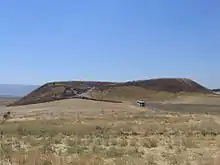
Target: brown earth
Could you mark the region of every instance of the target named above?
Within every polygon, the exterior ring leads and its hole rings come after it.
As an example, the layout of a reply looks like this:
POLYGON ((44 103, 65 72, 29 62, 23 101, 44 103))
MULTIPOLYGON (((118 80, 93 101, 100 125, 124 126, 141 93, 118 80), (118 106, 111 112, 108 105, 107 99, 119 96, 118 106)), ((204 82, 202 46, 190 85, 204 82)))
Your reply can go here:
POLYGON ((148 99, 163 99, 175 96, 181 92, 192 93, 212 93, 212 91, 197 83, 189 79, 160 78, 162 79, 155 79, 135 81, 125 82, 120 83, 116 82, 107 82, 85 81, 73 81, 55 82, 47 83, 32 92, 26 96, 17 101, 7 106, 14 106, 32 104, 47 102, 57 100, 72 98, 89 98, 102 100, 105 99, 118 100, 141 99, 139 98, 148 99))

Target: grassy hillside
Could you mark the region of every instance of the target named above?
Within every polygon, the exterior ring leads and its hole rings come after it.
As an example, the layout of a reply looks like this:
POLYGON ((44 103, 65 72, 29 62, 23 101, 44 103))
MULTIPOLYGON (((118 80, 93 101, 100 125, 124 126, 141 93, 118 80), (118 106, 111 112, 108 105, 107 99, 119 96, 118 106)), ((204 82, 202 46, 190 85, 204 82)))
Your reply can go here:
POLYGON ((52 101, 56 100, 72 98, 77 97, 85 97, 101 99, 120 100, 148 99, 153 100, 164 100, 176 97, 179 93, 183 92, 188 93, 212 93, 212 91, 197 83, 191 80, 187 79, 171 79, 166 78, 162 79, 156 79, 137 81, 124 82, 120 83, 112 82, 82 81, 53 82, 45 84, 19 100, 9 106, 19 105, 32 104, 52 101))
POLYGON ((90 92, 90 96, 93 98, 100 99, 119 100, 132 100, 141 99, 146 100, 144 99, 151 100, 158 100, 169 99, 175 97, 176 97, 176 93, 173 93, 164 91, 156 92, 158 91, 149 90, 145 88, 137 86, 130 85, 128 86, 118 86, 105 89, 101 91, 97 89, 98 90, 92 90, 94 91, 90 92))

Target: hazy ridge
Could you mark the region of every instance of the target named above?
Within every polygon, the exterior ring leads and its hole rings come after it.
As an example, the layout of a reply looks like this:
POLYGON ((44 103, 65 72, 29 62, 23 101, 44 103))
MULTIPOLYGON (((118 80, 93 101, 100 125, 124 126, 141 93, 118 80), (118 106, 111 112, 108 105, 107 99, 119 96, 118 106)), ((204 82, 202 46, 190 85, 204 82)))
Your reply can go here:
POLYGON ((40 86, 36 85, 29 85, 13 84, 0 84, 0 98, 6 98, 17 97, 21 97, 26 95, 34 90, 40 86))

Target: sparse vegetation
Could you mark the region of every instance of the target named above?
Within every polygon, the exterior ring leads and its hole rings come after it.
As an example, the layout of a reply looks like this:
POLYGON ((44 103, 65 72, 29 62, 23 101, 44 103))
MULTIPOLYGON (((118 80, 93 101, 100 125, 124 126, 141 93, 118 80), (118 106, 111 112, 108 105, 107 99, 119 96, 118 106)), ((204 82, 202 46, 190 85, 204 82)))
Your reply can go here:
MULTIPOLYGON (((154 112, 148 109, 133 108, 127 109, 125 114, 124 107, 120 109, 119 105, 111 104, 108 108, 102 107, 104 112, 100 117, 100 108, 93 109, 94 103, 90 102, 88 111, 81 111, 86 104, 76 110, 80 113, 80 118, 81 122, 77 122, 76 113, 71 113, 65 114, 65 109, 59 116, 55 110, 52 117, 49 113, 50 118, 37 118, 34 120, 25 120, 18 121, 10 119, 0 125, 0 131, 2 132, 0 144, 0 164, 19 165, 32 165, 34 160, 35 165, 93 165, 136 165, 189 165, 193 164, 197 165, 214 165, 215 157, 220 151, 220 117, 217 115, 213 116, 209 114, 189 114, 177 112, 154 112)), ((63 102, 55 103, 57 108, 62 108, 63 102)))
MULTIPOLYGON (((26 163, 27 165, 32 160, 36 160, 35 164, 39 165, 56 164, 61 165, 70 163, 69 158, 72 157, 72 163, 79 164, 104 164, 104 162, 111 164, 112 160, 116 164, 133 164, 136 160, 141 164, 146 164, 153 165, 160 164, 160 161, 164 161, 171 165, 176 165, 181 164, 186 160, 189 165, 190 159, 183 153, 192 152, 196 149, 208 147, 213 142, 218 148, 219 144, 219 134, 218 136, 219 127, 218 123, 204 119, 198 123, 199 117, 192 120, 197 124, 192 126, 190 116, 178 116, 174 113, 170 116, 163 114, 156 114, 152 117, 143 117, 149 114, 141 112, 141 117, 137 114, 125 121, 126 116, 121 116, 121 120, 117 120, 115 125, 108 124, 112 121, 107 118, 102 122, 109 127, 104 131, 96 131, 102 127, 98 127, 99 121, 84 118, 82 123, 71 122, 69 119, 56 121, 57 120, 31 121, 23 121, 15 123, 7 122, 0 126, 0 130, 4 130, 4 135, 1 140, 1 152, 2 162, 18 161, 19 165, 26 163), (164 120, 166 124, 157 122, 164 120), (121 135, 120 130, 123 130, 125 133, 121 135), (207 136, 213 137, 207 141, 207 136), (176 132, 175 128, 179 128, 179 132, 176 132), (79 157, 74 160, 74 155, 79 157), (67 160, 68 155, 70 156, 67 160)), ((211 158, 204 157, 202 161, 203 164, 211 161, 211 158)), ((103 117, 111 117, 109 116, 104 114, 103 117)), ((196 160, 199 161, 199 156, 196 160)))

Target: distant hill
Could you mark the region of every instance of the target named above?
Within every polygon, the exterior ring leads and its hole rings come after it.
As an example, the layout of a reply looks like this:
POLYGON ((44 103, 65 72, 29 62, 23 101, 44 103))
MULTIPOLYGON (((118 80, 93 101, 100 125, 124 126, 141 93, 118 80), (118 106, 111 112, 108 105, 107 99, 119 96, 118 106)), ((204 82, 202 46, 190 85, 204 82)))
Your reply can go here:
POLYGON ((18 96, 4 95, 0 95, 0 99, 19 99, 23 96, 18 96))
POLYGON ((18 97, 22 97, 26 95, 34 90, 40 86, 36 85, 27 85, 11 84, 0 84, 0 98, 5 98, 18 97))
POLYGON ((63 99, 72 98, 84 98, 107 99, 121 100, 134 99, 146 98, 147 99, 163 98, 167 98, 175 95, 181 92, 198 93, 212 93, 212 91, 201 85, 189 79, 175 78, 163 78, 159 79, 155 79, 135 81, 123 82, 108 82, 86 81, 71 81, 55 82, 47 83, 40 87, 35 90, 19 100, 14 102, 15 103, 8 105, 11 106, 33 104, 46 102, 63 99))

